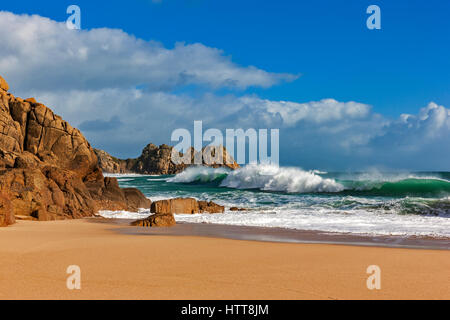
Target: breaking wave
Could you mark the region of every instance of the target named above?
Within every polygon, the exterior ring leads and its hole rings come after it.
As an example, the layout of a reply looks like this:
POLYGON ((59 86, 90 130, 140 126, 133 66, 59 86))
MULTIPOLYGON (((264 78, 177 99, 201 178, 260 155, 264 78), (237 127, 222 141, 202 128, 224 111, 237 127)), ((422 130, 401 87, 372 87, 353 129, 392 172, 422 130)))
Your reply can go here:
POLYGON ((378 175, 372 178, 366 176, 362 179, 357 176, 353 178, 326 177, 327 173, 315 171, 307 171, 293 167, 281 167, 270 165, 249 165, 233 171, 223 168, 216 169, 202 166, 192 167, 171 178, 166 182, 194 184, 212 184, 217 186, 229 188, 291 193, 341 193, 348 195, 385 196, 389 197, 408 196, 435 196, 444 197, 450 195, 450 181, 442 178, 430 176, 423 177, 412 175, 399 175, 395 177, 378 175))

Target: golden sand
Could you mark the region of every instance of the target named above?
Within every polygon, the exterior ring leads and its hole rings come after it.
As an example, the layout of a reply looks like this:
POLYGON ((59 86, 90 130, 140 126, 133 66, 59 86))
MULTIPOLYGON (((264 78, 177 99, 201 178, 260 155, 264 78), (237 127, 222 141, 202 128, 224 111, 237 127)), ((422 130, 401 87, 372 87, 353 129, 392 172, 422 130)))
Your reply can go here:
POLYGON ((234 240, 193 236, 127 235, 115 231, 123 226, 106 223, 95 223, 91 220, 73 220, 71 221, 41 222, 20 221, 12 226, 0 229, 0 299, 7 299, 425 299, 450 299, 450 250, 424 250, 337 245, 280 243, 234 240), (81 268, 81 290, 69 290, 66 285, 67 267, 75 264, 81 268), (378 265, 381 269, 381 290, 369 290, 366 285, 367 277, 366 270, 369 265, 378 265))

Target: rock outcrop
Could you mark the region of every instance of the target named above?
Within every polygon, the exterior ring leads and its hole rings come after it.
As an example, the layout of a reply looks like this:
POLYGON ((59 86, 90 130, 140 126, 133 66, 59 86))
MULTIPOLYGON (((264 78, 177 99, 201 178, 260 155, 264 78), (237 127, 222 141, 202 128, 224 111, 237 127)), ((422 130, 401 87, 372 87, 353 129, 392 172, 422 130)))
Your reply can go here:
MULTIPOLYGON (((175 164, 172 160, 173 147, 164 144, 159 147, 153 144, 149 144, 144 148, 140 157, 135 159, 131 159, 123 160, 113 157, 104 151, 95 149, 95 151, 99 159, 99 165, 104 172, 113 173, 131 173, 161 175, 176 174, 181 172, 190 166, 194 165, 197 152, 192 147, 188 163, 175 164)), ((202 160, 202 165, 216 168, 225 167, 233 170, 240 167, 228 153, 225 147, 222 147, 222 158, 218 155, 216 160, 216 153, 217 148, 213 147, 205 147, 202 151, 203 155, 202 160)), ((186 155, 179 153, 180 159, 186 155)))
MULTIPOLYGON (((102 209, 135 209, 137 203, 144 205, 148 208, 150 204, 138 190, 126 191, 120 189, 115 178, 104 178, 94 150, 78 129, 74 128, 51 110, 33 98, 23 100, 6 91, 10 88, 5 80, 0 77, 0 193, 2 197, 2 212, 11 205, 15 217, 38 220, 49 220, 75 218, 90 216, 102 209), (128 201, 127 194, 133 193, 132 200, 128 201)), ((5 225, 10 223, 11 219, 1 218, 5 225)))
POLYGON ((93 149, 96 154, 98 158, 98 164, 104 173, 128 173, 132 172, 127 168, 127 162, 124 160, 119 159, 112 156, 106 152, 102 150, 98 149, 93 149))
POLYGON ((154 214, 144 219, 136 221, 131 223, 131 225, 135 226, 146 227, 170 227, 175 225, 176 223, 175 219, 173 215, 174 214, 154 214))
POLYGON ((192 198, 177 198, 175 199, 161 200, 153 202, 151 205, 151 212, 159 214, 192 214, 199 213, 199 205, 196 199, 192 198))
POLYGON ((151 204, 151 212, 159 214, 186 214, 209 213, 224 213, 224 207, 217 204, 211 201, 198 201, 193 198, 176 198, 174 199, 162 200, 156 201, 151 204))
POLYGON ((169 227, 176 224, 174 214, 186 214, 209 213, 223 213, 225 208, 211 201, 198 201, 193 198, 174 198, 176 199, 159 200, 151 203, 151 213, 155 213, 147 218, 132 222, 131 225, 145 227, 169 227))
POLYGON ((198 201, 199 208, 199 212, 202 213, 224 213, 225 207, 217 204, 211 201, 198 201))

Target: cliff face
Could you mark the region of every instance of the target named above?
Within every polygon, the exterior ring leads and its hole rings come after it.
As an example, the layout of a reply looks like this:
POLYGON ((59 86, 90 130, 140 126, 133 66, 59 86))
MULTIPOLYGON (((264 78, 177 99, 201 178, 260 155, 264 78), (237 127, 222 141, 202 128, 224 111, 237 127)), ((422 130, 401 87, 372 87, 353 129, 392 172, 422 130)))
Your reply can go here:
MULTIPOLYGON (((46 220, 87 217, 102 209, 129 209, 136 207, 136 198, 131 206, 128 202, 125 191, 119 188, 115 178, 104 178, 95 153, 91 146, 78 129, 74 128, 51 110, 33 98, 24 100, 9 93, 9 87, 4 79, 0 76, 0 224, 6 225, 12 223, 15 218, 46 220)), ((139 192, 139 205, 149 208, 150 202, 139 192)))
MULTIPOLYGON (((112 157, 106 151, 94 149, 99 159, 99 165, 105 172, 112 173, 130 173, 147 174, 164 175, 180 173, 193 164, 175 164, 172 160, 172 153, 173 147, 164 144, 159 147, 153 144, 149 144, 144 148, 140 158, 123 160, 112 157)), ((223 147, 223 157, 224 161, 216 163, 207 157, 214 156, 214 148, 205 147, 203 150, 203 154, 208 156, 203 158, 203 165, 216 168, 221 167, 226 167, 233 170, 239 168, 239 166, 223 147)), ((194 163, 194 159, 196 151, 191 148, 191 163, 194 163)), ((183 157, 182 152, 179 157, 183 157)))

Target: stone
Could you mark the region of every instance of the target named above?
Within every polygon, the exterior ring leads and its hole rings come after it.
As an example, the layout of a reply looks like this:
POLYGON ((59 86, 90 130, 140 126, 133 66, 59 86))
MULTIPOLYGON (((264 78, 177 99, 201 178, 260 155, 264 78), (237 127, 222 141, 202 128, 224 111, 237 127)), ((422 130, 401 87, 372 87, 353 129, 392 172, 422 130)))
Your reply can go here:
POLYGON ((232 207, 231 206, 230 211, 249 211, 249 209, 244 208, 232 207))
POLYGON ((198 201, 199 209, 200 213, 212 213, 210 214, 217 213, 224 213, 225 207, 217 204, 211 201, 198 201))
POLYGON ((209 213, 223 213, 225 208, 211 201, 198 201, 193 198, 177 198, 173 199, 162 200, 156 201, 151 204, 151 212, 159 214, 186 214, 209 213))
POLYGON ((146 198, 138 189, 134 188, 126 188, 122 189, 125 195, 125 199, 126 199, 129 210, 136 211, 139 209, 150 209, 152 203, 150 199, 146 198))
POLYGON ((144 219, 136 221, 132 223, 133 226, 150 227, 170 227, 175 225, 176 223, 175 219, 173 215, 174 214, 154 214, 144 219))
POLYGON ((151 207, 151 212, 159 214, 192 214, 199 213, 199 208, 197 200, 193 198, 177 198, 175 199, 161 200, 152 202, 151 207))

